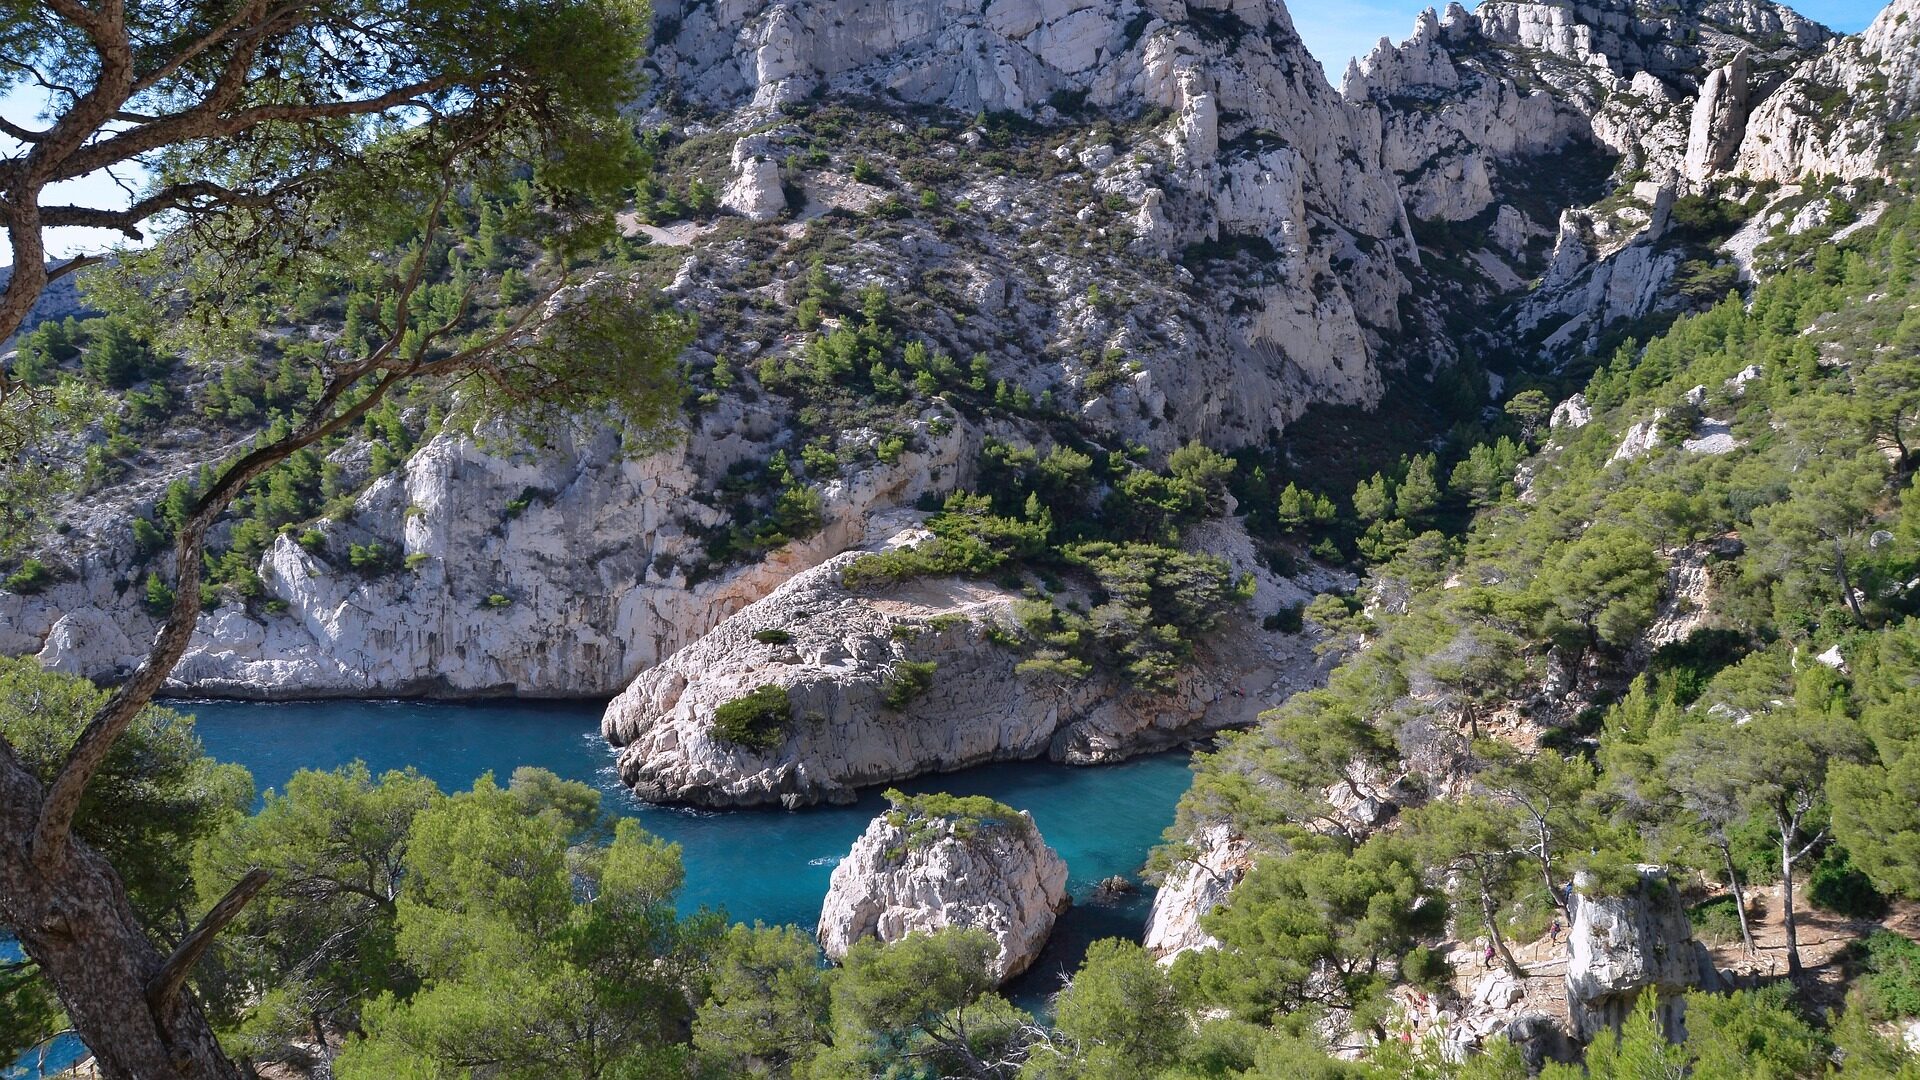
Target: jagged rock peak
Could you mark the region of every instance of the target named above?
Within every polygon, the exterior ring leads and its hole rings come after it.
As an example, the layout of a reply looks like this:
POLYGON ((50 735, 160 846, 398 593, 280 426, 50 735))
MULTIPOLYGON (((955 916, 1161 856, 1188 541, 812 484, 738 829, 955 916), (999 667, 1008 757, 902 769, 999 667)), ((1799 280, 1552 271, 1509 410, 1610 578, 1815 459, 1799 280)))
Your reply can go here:
POLYGON ((1920 0, 1894 0, 1861 35, 1844 39, 1814 60, 1800 66, 1782 86, 1753 109, 1732 170, 1762 180, 1792 182, 1811 174, 1853 179, 1880 173, 1890 158, 1915 153, 1920 147, 1911 128, 1898 122, 1920 115, 1920 0))
POLYGON ((1477 18, 1480 34, 1495 44, 1538 50, 1628 79, 1642 70, 1664 78, 1696 77, 1702 69, 1723 62, 1743 48, 1758 48, 1765 54, 1790 54, 1815 49, 1834 37, 1832 30, 1770 0, 1684 0, 1678 3, 1649 0, 1582 0, 1539 3, 1495 0, 1479 7, 1477 18))
POLYGON ((970 927, 991 935, 997 947, 990 971, 1002 983, 1022 973, 1038 958, 1058 915, 1070 905, 1067 864, 1045 843, 1029 815, 983 797, 909 796, 889 791, 890 810, 876 817, 833 872, 817 932, 822 948, 831 959, 842 960, 858 941, 872 936, 890 944, 911 934, 970 927))
POLYGON ((715 5, 691 0, 664 0, 656 5, 658 23, 654 59, 664 77, 691 100, 711 106, 772 105, 800 101, 819 91, 871 94, 914 104, 1034 115, 1059 95, 1085 95, 1094 106, 1167 104, 1151 100, 1154 60, 1174 53, 1231 52, 1245 45, 1292 57, 1300 81, 1318 79, 1318 67, 1306 55, 1282 0, 987 0, 743 0, 715 5))

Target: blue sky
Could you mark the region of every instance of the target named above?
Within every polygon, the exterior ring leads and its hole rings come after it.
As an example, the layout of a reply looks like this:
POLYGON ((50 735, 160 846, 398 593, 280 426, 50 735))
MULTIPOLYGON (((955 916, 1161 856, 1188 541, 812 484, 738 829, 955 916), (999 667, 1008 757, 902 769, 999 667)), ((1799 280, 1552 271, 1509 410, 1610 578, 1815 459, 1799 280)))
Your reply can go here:
MULTIPOLYGON (((1351 56, 1367 54, 1382 35, 1400 41, 1409 35, 1419 12, 1430 7, 1444 8, 1446 0, 1421 2, 1414 0, 1318 0, 1290 0, 1288 7, 1303 38, 1337 84, 1351 56)), ((1865 28, 1884 6, 1883 0, 1786 0, 1788 6, 1842 32, 1857 32, 1865 28)), ((1472 0, 1466 6, 1475 7, 1478 0, 1472 0)))

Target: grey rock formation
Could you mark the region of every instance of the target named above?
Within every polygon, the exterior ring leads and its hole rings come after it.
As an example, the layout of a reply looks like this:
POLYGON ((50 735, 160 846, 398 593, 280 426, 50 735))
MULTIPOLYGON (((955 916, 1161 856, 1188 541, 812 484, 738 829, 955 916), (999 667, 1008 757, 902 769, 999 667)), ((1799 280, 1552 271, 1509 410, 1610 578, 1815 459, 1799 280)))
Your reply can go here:
POLYGON ((1920 0, 1893 0, 1862 35, 1843 40, 1817 58, 1797 68, 1778 90, 1754 108, 1733 170, 1760 179, 1791 182, 1807 176, 1865 177, 1880 174, 1890 153, 1912 155, 1920 146, 1890 146, 1889 134, 1902 128, 1896 123, 1920 113, 1920 0))
POLYGON ((1543 1013, 1527 1013, 1513 1019, 1506 1027, 1505 1036, 1520 1047, 1521 1053, 1530 1070, 1537 1071, 1548 1063, 1573 1063, 1578 1061, 1578 1051, 1557 1018, 1543 1013))
MULTIPOLYGON (((1018 625, 1013 610, 1022 594, 996 585, 958 578, 932 578, 854 592, 845 587, 841 573, 864 552, 849 552, 799 574, 634 681, 607 709, 602 732, 619 748, 622 779, 648 800, 720 807, 849 801, 857 788, 994 761, 1044 756, 1072 764, 1096 764, 1170 746, 1199 734, 1249 722, 1263 704, 1317 681, 1321 669, 1305 637, 1262 633, 1241 619, 1214 640, 1166 693, 1137 693, 1116 676, 1066 680, 1017 675, 1021 653, 993 640, 1018 625), (793 720, 779 746, 763 750, 730 743, 713 729, 714 710, 764 684, 783 687, 793 705, 793 720), (914 664, 934 664, 927 687, 899 708, 887 704, 888 689, 914 664)), ((1268 574, 1260 580, 1277 608, 1307 589, 1268 574)), ((908 528, 889 542, 914 544, 922 535, 908 528)))
POLYGON ((891 944, 911 934, 966 927, 988 933, 998 946, 990 970, 1002 983, 1024 972, 1041 953, 1057 917, 1071 902, 1066 888, 1068 869, 1024 812, 977 819, 928 815, 910 801, 876 817, 833 872, 818 927, 818 937, 827 956, 838 961, 859 941, 870 936, 891 944))
MULTIPOLYGON (((435 438, 361 496, 349 521, 321 524, 324 545, 309 551, 288 534, 275 540, 258 567, 268 598, 286 604, 279 613, 230 607, 207 612, 170 683, 172 690, 266 698, 400 694, 606 696, 798 572, 865 540, 870 519, 969 465, 978 447, 960 430, 924 439, 895 463, 843 476, 823 492, 824 529, 755 563, 694 584, 683 567, 701 550, 698 530, 726 519, 699 499, 709 476, 754 453, 752 436, 766 433, 766 419, 728 410, 716 413, 681 447, 636 460, 624 456, 618 434, 607 430, 583 441, 561 440, 545 453, 499 456, 455 434, 435 438), (394 571, 370 576, 349 566, 348 548, 378 542, 393 554, 394 571)), ((93 533, 103 546, 76 559, 71 575, 37 596, 0 593, 0 652, 32 655, 58 670, 107 679, 131 670, 157 626, 125 579, 135 559, 120 510, 107 504, 93 533)))
POLYGON ((1169 874, 1154 897, 1142 945, 1165 964, 1183 952, 1218 947, 1218 941, 1203 931, 1200 919, 1220 905, 1252 865, 1255 853, 1251 842, 1232 833, 1226 825, 1213 825, 1202 830, 1188 842, 1194 851, 1193 859, 1169 874))
POLYGON ((1569 1020, 1574 1037, 1586 1042, 1602 1031, 1618 1030, 1642 993, 1652 990, 1659 994, 1660 1018, 1669 1035, 1677 1039, 1684 1035, 1684 992, 1694 989, 1717 989, 1718 975, 1704 946, 1694 939, 1683 902, 1659 867, 1642 867, 1639 884, 1625 896, 1590 898, 1584 893, 1585 879, 1577 880, 1565 983, 1569 1020))
POLYGON ((778 161, 774 157, 765 136, 748 136, 737 141, 731 155, 732 175, 721 197, 722 206, 756 222, 771 221, 788 209, 778 161))
POLYGON ((1705 181, 1721 171, 1738 153, 1747 123, 1752 66, 1748 54, 1743 51, 1730 63, 1713 71, 1703 83, 1693 111, 1683 171, 1689 180, 1705 181))

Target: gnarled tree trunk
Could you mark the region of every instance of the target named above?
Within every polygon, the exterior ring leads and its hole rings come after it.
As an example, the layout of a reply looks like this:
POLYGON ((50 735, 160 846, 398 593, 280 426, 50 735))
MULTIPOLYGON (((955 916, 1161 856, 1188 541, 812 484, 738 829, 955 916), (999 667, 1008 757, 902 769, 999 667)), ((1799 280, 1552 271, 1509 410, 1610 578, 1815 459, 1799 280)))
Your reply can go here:
POLYGON ((37 864, 30 848, 45 797, 43 785, 9 752, 0 747, 0 913, 58 992, 76 1030, 85 1033, 102 1075, 109 1080, 238 1080, 239 1074, 220 1049, 210 1025, 190 993, 160 995, 157 1009, 147 990, 167 966, 167 959, 142 930, 119 877, 105 859, 77 838, 69 839, 63 858, 49 867, 37 864))

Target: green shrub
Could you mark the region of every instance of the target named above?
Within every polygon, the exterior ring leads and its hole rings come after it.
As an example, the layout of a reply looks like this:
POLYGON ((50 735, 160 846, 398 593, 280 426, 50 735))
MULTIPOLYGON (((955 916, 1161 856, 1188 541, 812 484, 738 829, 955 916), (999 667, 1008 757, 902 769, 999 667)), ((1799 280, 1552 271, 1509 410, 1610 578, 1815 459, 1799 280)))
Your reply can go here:
POLYGON ((502 609, 512 605, 512 598, 500 593, 493 593, 488 596, 484 602, 485 606, 491 609, 502 609))
POLYGON ((310 553, 318 554, 323 552, 326 546, 326 535, 317 529, 307 529, 300 534, 297 541, 300 547, 310 553))
POLYGON ((1454 975, 1454 968, 1447 960, 1444 953, 1424 946, 1415 946, 1403 959, 1401 965, 1401 975, 1407 982, 1432 992, 1439 992, 1450 983, 1454 975))
POLYGON ((349 563, 353 569, 369 577, 377 576, 393 571, 400 563, 397 552, 376 540, 365 544, 349 544, 349 563))
POLYGON ((417 572, 433 557, 428 552, 415 552, 407 555, 404 561, 406 569, 417 572))
POLYGON ((148 612, 155 617, 164 617, 171 609, 175 600, 175 592, 155 573, 150 572, 147 576, 144 588, 144 604, 148 612))
POLYGON ((1262 623, 1266 630, 1290 634, 1297 634, 1303 630, 1305 605, 1295 604, 1265 618, 1262 623))
POLYGON ((135 517, 131 527, 137 553, 144 558, 160 551, 167 545, 167 535, 148 519, 135 517))
POLYGON ((1741 940, 1739 918, 1733 897, 1729 895, 1711 899, 1696 905, 1688 911, 1688 917, 1696 935, 1708 944, 1725 945, 1741 940))
POLYGON ((1855 950, 1863 958, 1864 984, 1884 1016, 1892 1018, 1920 1016, 1920 944, 1893 932, 1877 931, 1854 945, 1855 950))
POLYGON ((937 663, 932 661, 919 662, 903 661, 897 664, 886 680, 883 687, 883 698, 888 708, 900 711, 931 688, 933 676, 937 668, 937 663))
POLYGON ((957 839, 968 839, 988 828, 1011 828, 1026 832, 1032 828, 1032 821, 1011 807, 985 796, 958 796, 942 793, 909 796, 895 788, 884 792, 891 808, 886 815, 889 824, 907 831, 908 847, 919 847, 938 838, 943 824, 957 839))
POLYGON ((1845 849, 1836 844, 1829 847, 1809 877, 1809 899, 1815 906, 1850 917, 1875 918, 1885 914, 1889 907, 1888 899, 1876 889, 1867 875, 1852 865, 1845 849))
POLYGON ((777 685, 762 685, 745 696, 722 704, 714 710, 713 725, 716 736, 743 747, 764 750, 776 749, 785 739, 792 716, 792 703, 787 689, 777 685))
POLYGON ((9 591, 24 595, 36 594, 44 590, 54 580, 54 573, 47 565, 37 559, 29 558, 22 563, 19 569, 4 579, 4 586, 9 591))
POLYGON ((755 641, 770 645, 786 645, 792 641, 793 635, 787 630, 775 628, 770 628, 755 632, 752 636, 755 641))

